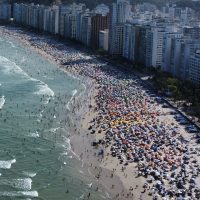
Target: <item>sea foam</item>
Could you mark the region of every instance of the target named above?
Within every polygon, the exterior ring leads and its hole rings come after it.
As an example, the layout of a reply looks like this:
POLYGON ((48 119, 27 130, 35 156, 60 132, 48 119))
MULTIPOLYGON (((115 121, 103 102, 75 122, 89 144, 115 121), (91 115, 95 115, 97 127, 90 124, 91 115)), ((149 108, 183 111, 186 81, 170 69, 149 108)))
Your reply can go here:
POLYGON ((0 197, 38 197, 38 192, 36 191, 17 191, 9 192, 3 191, 5 192, 0 192, 0 197))
POLYGON ((40 136, 37 131, 33 133, 29 133, 28 136, 29 137, 37 138, 40 137, 40 136))
POLYGON ((72 96, 70 100, 67 104, 66 108, 69 110, 70 110, 70 107, 69 107, 72 102, 72 101, 74 97, 78 91, 76 89, 72 91, 72 96))
POLYGON ((28 172, 24 171, 23 173, 25 176, 33 178, 34 177, 38 174, 34 172, 28 172))
POLYGON ((3 95, 0 99, 0 109, 2 109, 5 103, 5 97, 3 95))
POLYGON ((4 161, 0 160, 0 169, 10 169, 12 165, 13 164, 17 161, 14 159, 12 160, 4 161))
POLYGON ((31 190, 32 184, 32 179, 28 178, 23 178, 25 179, 14 179, 10 180, 2 179, 0 181, 0 185, 3 186, 8 186, 18 189, 25 190, 29 191, 27 190, 31 190))
POLYGON ((50 97, 53 97, 54 95, 54 94, 53 90, 50 89, 48 85, 42 82, 40 82, 40 84, 38 86, 38 91, 34 93, 36 94, 39 95, 46 95, 50 97))
MULTIPOLYGON (((38 87, 38 91, 34 92, 34 94, 41 95, 48 95, 46 96, 51 97, 55 96, 54 95, 53 89, 52 91, 47 84, 40 80, 33 78, 30 76, 25 72, 14 62, 13 62, 6 58, 2 56, 0 56, 0 64, 4 69, 4 73, 10 74, 12 73, 20 75, 27 79, 31 81, 37 82, 38 87)), ((48 97, 48 102, 49 100, 49 98, 48 97)))
POLYGON ((8 74, 13 73, 17 74, 22 75, 25 77, 30 78, 28 74, 23 71, 17 64, 2 56, 0 56, 0 61, 1 67, 4 67, 4 72, 8 74))

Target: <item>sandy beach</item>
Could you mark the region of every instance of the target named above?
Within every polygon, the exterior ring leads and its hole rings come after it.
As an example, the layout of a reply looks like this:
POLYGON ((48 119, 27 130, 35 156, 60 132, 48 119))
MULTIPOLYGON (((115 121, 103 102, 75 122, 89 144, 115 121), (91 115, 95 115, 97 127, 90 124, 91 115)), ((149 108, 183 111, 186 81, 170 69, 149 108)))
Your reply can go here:
POLYGON ((72 101, 73 106, 69 109, 72 114, 71 121, 78 122, 71 126, 71 132, 76 132, 71 138, 72 153, 82 162, 82 166, 87 170, 88 175, 93 176, 95 181, 106 189, 106 199, 133 199, 137 200, 142 199, 148 200, 153 199, 179 199, 180 196, 186 199, 199 199, 200 189, 200 147, 196 142, 195 135, 186 131, 186 125, 177 120, 178 113, 168 106, 164 106, 157 97, 146 89, 143 85, 142 81, 137 77, 122 70, 117 69, 92 55, 73 47, 66 42, 64 44, 53 36, 33 33, 18 27, 0 27, 0 35, 14 39, 29 47, 60 67, 64 71, 79 78, 85 86, 85 92, 73 98, 72 101))

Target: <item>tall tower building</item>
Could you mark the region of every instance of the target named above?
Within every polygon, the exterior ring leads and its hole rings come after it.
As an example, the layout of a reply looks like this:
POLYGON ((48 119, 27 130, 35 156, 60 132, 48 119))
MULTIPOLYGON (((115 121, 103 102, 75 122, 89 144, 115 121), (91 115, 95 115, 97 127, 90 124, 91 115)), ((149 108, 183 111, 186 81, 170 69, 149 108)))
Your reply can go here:
POLYGON ((111 7, 110 21, 109 42, 109 52, 114 55, 122 55, 123 49, 123 34, 124 24, 128 19, 130 15, 131 11, 131 6, 129 1, 127 0, 117 0, 117 3, 113 3, 111 7))
POLYGON ((91 23, 91 46, 95 48, 99 48, 99 35, 100 31, 107 29, 108 29, 108 15, 105 15, 105 16, 101 14, 96 14, 92 16, 91 23))
POLYGON ((9 1, 5 0, 1 0, 0 3, 0 20, 2 21, 6 21, 10 20, 11 16, 11 3, 10 5, 9 1))

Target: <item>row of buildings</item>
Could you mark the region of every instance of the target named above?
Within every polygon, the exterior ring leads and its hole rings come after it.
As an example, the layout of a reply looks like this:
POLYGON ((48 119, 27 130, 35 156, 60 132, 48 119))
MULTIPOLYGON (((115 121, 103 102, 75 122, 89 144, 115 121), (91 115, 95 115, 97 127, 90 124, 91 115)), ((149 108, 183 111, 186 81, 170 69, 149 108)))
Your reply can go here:
POLYGON ((67 6, 56 6, 49 7, 41 5, 27 4, 14 4, 13 13, 13 17, 16 22, 23 25, 27 26, 31 26, 40 31, 45 31, 54 34, 58 34, 63 37, 72 39, 77 40, 88 46, 91 46, 95 48, 99 48, 99 32, 108 28, 108 17, 109 9, 106 5, 101 5, 97 6, 94 10, 90 11, 90 10, 86 8, 85 4, 74 4, 67 6))
POLYGON ((118 0, 117 3, 113 4, 111 10, 109 32, 109 53, 121 56, 137 64, 140 64, 147 67, 151 67, 160 68, 164 71, 172 74, 176 77, 186 80, 190 80, 200 86, 200 62, 199 58, 200 48, 200 20, 196 17, 195 13, 192 9, 188 8, 183 9, 177 8, 174 4, 170 5, 169 4, 159 10, 154 6, 150 4, 146 4, 138 5, 134 10, 128 0, 118 0))
MULTIPOLYGON (((103 4, 99 5, 94 9, 90 10, 86 8, 85 4, 58 5, 50 6, 27 4, 14 4, 13 11, 13 17, 15 22, 23 25, 32 27, 39 31, 45 31, 53 34, 57 34, 65 38, 80 41, 85 45, 97 49, 102 49, 109 52, 112 55, 124 57, 136 64, 140 64, 149 67, 159 67, 164 71, 168 72, 182 79, 190 80, 200 86, 200 21, 194 11, 189 8, 179 8, 174 4, 168 4, 160 10, 154 5, 145 3, 132 6, 128 0, 118 0, 109 7, 103 4)), ((0 5, 0 16, 4 16, 8 18, 10 12, 8 11, 6 16, 6 11, 0 5), (3 9, 5 14, 1 14, 3 9)), ((9 10, 9 4, 7 4, 8 10, 9 10)))

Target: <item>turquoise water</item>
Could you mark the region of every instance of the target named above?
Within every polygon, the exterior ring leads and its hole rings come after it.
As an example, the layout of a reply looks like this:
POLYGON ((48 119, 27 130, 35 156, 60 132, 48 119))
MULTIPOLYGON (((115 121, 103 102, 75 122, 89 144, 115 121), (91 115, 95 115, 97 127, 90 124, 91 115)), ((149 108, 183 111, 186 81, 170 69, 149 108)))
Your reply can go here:
POLYGON ((71 134, 68 130, 68 117, 70 117, 70 108, 73 106, 71 100, 73 95, 78 95, 83 92, 84 88, 80 81, 66 74, 44 58, 36 53, 13 41, 1 37, 0 42, 0 138, 0 199, 27 199, 62 200, 83 199, 90 191, 92 200, 98 200, 103 199, 102 194, 93 190, 88 185, 93 181, 81 171, 81 162, 74 157, 70 152, 70 147, 69 138, 71 134))

